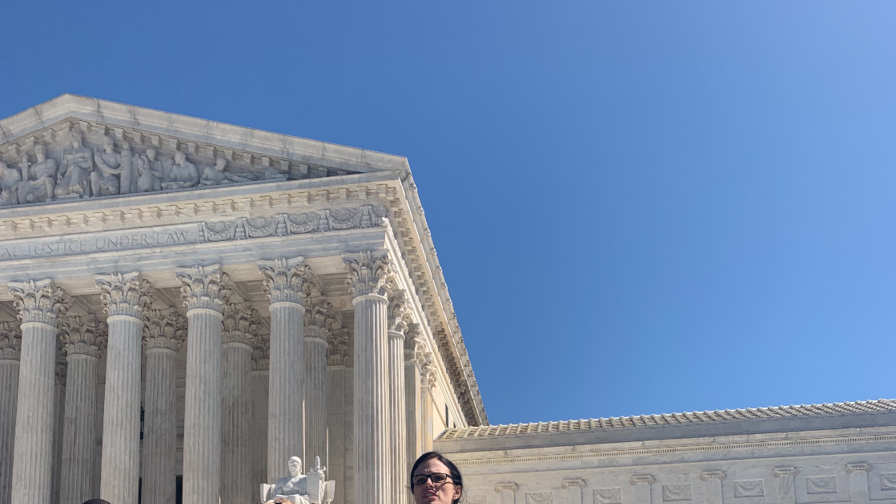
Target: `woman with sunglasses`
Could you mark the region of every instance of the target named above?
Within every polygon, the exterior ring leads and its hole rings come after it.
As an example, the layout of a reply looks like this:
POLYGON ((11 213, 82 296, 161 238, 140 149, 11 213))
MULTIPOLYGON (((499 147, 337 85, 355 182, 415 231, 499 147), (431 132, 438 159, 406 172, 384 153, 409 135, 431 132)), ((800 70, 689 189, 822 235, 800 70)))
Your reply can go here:
POLYGON ((462 477, 458 468, 448 459, 437 452, 429 452, 420 456, 414 464, 411 473, 410 483, 416 504, 458 504, 462 495, 463 489, 462 477))

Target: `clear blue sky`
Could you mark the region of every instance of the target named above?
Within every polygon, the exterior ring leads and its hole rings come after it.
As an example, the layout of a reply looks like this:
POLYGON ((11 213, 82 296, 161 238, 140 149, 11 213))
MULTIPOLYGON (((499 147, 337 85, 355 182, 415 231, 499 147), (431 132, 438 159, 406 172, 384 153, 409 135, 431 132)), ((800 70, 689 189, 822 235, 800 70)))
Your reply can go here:
POLYGON ((896 1, 593 1, 179 2, 7 2, 3 11, 2 118, 67 92, 408 156, 490 418, 501 423, 895 397, 896 303, 896 1))

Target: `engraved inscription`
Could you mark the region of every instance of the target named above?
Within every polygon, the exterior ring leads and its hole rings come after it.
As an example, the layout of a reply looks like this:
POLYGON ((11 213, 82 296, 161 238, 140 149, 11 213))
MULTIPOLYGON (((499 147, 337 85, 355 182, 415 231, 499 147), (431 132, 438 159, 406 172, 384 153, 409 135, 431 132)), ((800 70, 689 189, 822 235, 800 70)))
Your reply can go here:
POLYGON ((193 224, 162 228, 152 228, 144 230, 99 233, 80 235, 72 235, 16 242, 0 243, 0 261, 48 256, 58 256, 155 247, 162 246, 171 246, 199 242, 199 225, 193 224))

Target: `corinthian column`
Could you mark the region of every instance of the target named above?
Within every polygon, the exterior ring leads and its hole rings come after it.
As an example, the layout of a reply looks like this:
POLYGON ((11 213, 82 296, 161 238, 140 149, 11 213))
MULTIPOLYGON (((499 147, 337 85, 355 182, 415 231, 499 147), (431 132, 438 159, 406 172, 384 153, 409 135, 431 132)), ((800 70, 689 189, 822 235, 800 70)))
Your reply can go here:
POLYGON ((407 463, 403 474, 410 474, 411 467, 416 458, 423 454, 421 437, 422 427, 422 408, 420 383, 421 379, 421 368, 418 364, 418 358, 422 359, 424 349, 419 324, 410 324, 404 346, 404 359, 405 375, 404 393, 406 408, 405 414, 406 434, 406 453, 407 463))
POLYGON ((222 504, 244 504, 252 501, 255 494, 251 486, 249 447, 250 381, 252 346, 252 333, 257 331, 258 315, 250 303, 234 304, 227 304, 224 311, 224 329, 222 337, 223 395, 222 450, 222 504))
POLYGON ((148 286, 136 272, 124 274, 118 273, 95 277, 96 285, 101 289, 101 299, 108 317, 109 335, 106 363, 100 498, 117 504, 137 504, 139 495, 140 415, 143 311, 147 300, 148 286))
POLYGON ((55 286, 50 279, 35 281, 8 284, 21 320, 22 337, 18 394, 17 402, 11 504, 32 504, 40 502, 51 502, 53 487, 57 485, 52 480, 53 433, 55 408, 55 378, 57 317, 65 312, 63 291, 55 286))
POLYGON ((65 401, 61 455, 60 504, 79 504, 97 496, 94 486, 96 419, 97 364, 106 345, 106 333, 105 322, 98 321, 94 314, 85 317, 67 316, 59 321, 60 335, 67 362, 65 401))
POLYGON ((143 334, 146 359, 146 381, 144 422, 142 502, 146 504, 170 504, 176 500, 176 367, 176 357, 187 335, 187 319, 173 308, 146 310, 143 334))
POLYGON ((198 266, 176 270, 175 274, 182 284, 181 293, 187 307, 188 329, 183 460, 183 504, 218 504, 221 484, 221 432, 222 420, 221 355, 222 313, 231 293, 226 287, 227 275, 222 272, 218 264, 207 267, 198 266))
MULTIPOLYGON (((21 329, 18 321, 1 321, 0 326, 0 460, 12 462, 14 454, 14 442, 19 374, 19 362, 21 347, 21 329)), ((10 502, 11 494, 12 470, 12 463, 0 463, 0 503, 6 504, 10 502)))
POLYGON ((355 486, 355 495, 371 504, 386 504, 391 502, 392 474, 390 464, 389 390, 387 324, 387 284, 391 276, 388 256, 384 254, 376 255, 366 251, 353 257, 345 257, 344 261, 349 274, 348 285, 353 297, 354 315, 354 445, 357 458, 355 486))
POLYGON ((264 277, 264 285, 270 304, 271 319, 267 469, 268 482, 276 481, 282 474, 289 457, 298 455, 304 462, 304 427, 303 410, 304 392, 303 377, 304 373, 303 324, 304 310, 304 290, 305 276, 311 272, 301 257, 290 259, 280 259, 258 262, 259 268, 264 277))
POLYGON ((393 492, 392 502, 398 504, 406 504, 409 489, 406 483, 407 451, 407 428, 405 419, 406 409, 405 389, 404 346, 405 335, 410 319, 410 312, 405 291, 396 291, 390 296, 388 314, 388 323, 389 353, 388 359, 389 371, 389 400, 390 412, 391 460, 393 492))
POLYGON ((331 304, 321 293, 319 285, 314 281, 306 298, 305 331, 304 337, 305 387, 306 452, 309 459, 320 455, 323 466, 329 466, 328 455, 327 420, 328 415, 327 402, 327 339, 330 331, 338 323, 331 304))

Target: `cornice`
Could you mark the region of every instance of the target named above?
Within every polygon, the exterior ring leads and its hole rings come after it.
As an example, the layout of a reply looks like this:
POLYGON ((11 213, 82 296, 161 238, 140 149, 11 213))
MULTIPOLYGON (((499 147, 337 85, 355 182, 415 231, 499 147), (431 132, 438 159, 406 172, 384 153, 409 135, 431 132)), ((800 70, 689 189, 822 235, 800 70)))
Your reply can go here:
MULTIPOLYGON (((759 449, 841 445, 846 444, 896 442, 896 435, 892 434, 879 435, 764 441, 736 443, 702 444, 649 448, 609 449, 598 451, 586 451, 586 447, 575 447, 577 451, 566 453, 553 453, 541 455, 501 456, 492 456, 469 458, 451 457, 457 466, 464 467, 521 464, 549 462, 580 461, 594 459, 611 458, 621 460, 631 460, 626 457, 707 453, 724 453, 730 451, 747 451, 759 449)), ((792 473, 793 467, 776 467, 771 474, 776 477, 792 473)), ((443 446, 440 450, 450 454, 443 446)))

